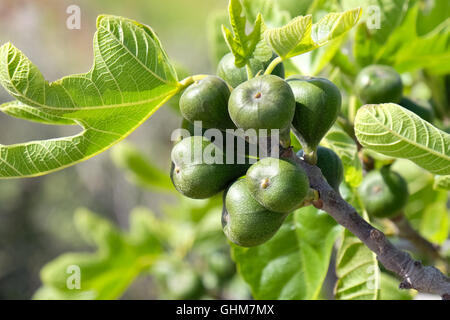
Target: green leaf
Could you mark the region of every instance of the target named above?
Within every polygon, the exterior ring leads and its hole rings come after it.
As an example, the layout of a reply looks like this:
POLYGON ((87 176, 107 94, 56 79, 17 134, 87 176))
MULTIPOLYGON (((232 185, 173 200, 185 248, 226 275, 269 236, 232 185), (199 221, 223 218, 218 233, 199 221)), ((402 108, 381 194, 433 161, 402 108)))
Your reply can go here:
POLYGON ((438 2, 428 14, 424 9, 421 2, 415 2, 407 0, 392 1, 384 0, 375 0, 380 3, 381 12, 380 29, 367 28, 366 24, 360 24, 355 35, 354 52, 355 57, 359 64, 363 66, 374 63, 391 65, 399 72, 410 72, 420 69, 426 69, 435 74, 447 74, 450 70, 450 40, 450 18, 442 16, 441 10, 445 11, 449 3, 438 2))
MULTIPOLYGON (((376 56, 378 52, 384 45, 392 35, 394 31, 402 22, 407 12, 410 0, 367 0, 362 5, 365 13, 363 22, 358 26, 355 38, 353 51, 356 59, 361 66, 365 66, 376 62, 376 56), (372 26, 374 19, 378 19, 379 26, 377 29, 377 25, 372 26), (379 9, 375 11, 370 11, 368 7, 379 9), (367 21, 371 27, 368 26, 367 21)), ((409 33, 403 34, 407 37, 409 33)))
POLYGON ((384 272, 381 272, 380 283, 379 300, 412 300, 414 296, 413 290, 407 290, 399 288, 399 282, 401 281, 393 277, 384 272))
POLYGON ((340 13, 331 13, 326 15, 316 23, 312 24, 312 15, 296 17, 283 27, 266 30, 264 35, 267 42, 278 55, 284 60, 318 48, 326 44, 330 41, 340 36, 352 28, 359 20, 361 13, 361 9, 357 8, 340 13))
POLYGON ((176 73, 154 32, 149 27, 128 19, 111 16, 100 16, 97 21, 97 31, 94 37, 94 65, 88 73, 68 76, 49 84, 40 72, 23 53, 8 42, 0 48, 0 82, 10 94, 20 102, 6 106, 7 113, 35 122, 39 118, 44 118, 43 122, 54 124, 77 124, 83 128, 82 132, 73 136, 55 139, 35 141, 8 146, 0 145, 0 178, 26 177, 43 175, 83 161, 102 152, 127 136, 147 119, 162 105, 183 87, 177 82, 176 73))
POLYGON ((135 278, 142 272, 152 266, 161 251, 161 245, 151 232, 152 218, 149 214, 144 215, 137 212, 132 214, 130 233, 126 234, 119 230, 106 220, 85 209, 79 209, 75 215, 75 225, 85 240, 97 247, 97 251, 93 253, 66 253, 47 264, 41 271, 43 286, 35 295, 34 299, 115 299, 121 296, 135 278), (79 282, 75 279, 79 275, 79 282))
POLYGON ((425 238, 434 243, 443 244, 447 240, 449 233, 450 228, 449 211, 447 207, 447 203, 448 197, 447 192, 441 191, 439 195, 435 201, 428 206, 427 206, 422 218, 419 231, 425 238))
POLYGON ((117 166, 125 171, 129 178, 131 180, 142 187, 148 188, 151 190, 156 190, 170 192, 175 191, 170 179, 168 173, 161 170, 154 165, 133 145, 124 141, 123 142, 114 147, 111 151, 111 156, 114 162, 117 166))
POLYGON ((321 287, 327 272, 334 242, 342 229, 328 214, 313 207, 305 207, 290 215, 275 236, 265 244, 256 247, 246 248, 232 245, 233 258, 237 265, 238 271, 250 287, 255 299, 318 299, 321 287))
POLYGON ((435 174, 446 175, 450 174, 450 135, 438 129, 410 111, 396 104, 388 103, 389 104, 369 105, 365 105, 358 110, 355 120, 355 133, 360 143, 365 147, 388 156, 408 159, 427 170, 435 174))
POLYGON ((13 117, 30 121, 51 125, 76 125, 77 123, 73 120, 56 116, 45 112, 43 110, 33 107, 24 104, 19 101, 15 100, 0 105, 0 111, 4 113, 13 117))
POLYGON ((339 156, 342 161, 344 169, 344 177, 346 182, 352 187, 358 187, 362 180, 362 168, 360 160, 359 160, 357 147, 355 141, 344 131, 340 128, 334 125, 321 141, 321 145, 331 149, 339 156))
POLYGON ((447 176, 435 176, 434 181, 433 188, 439 190, 450 190, 450 175, 445 175, 447 176))
MULTIPOLYGON (((362 241, 345 228, 337 254, 336 263, 336 274, 338 278, 335 289, 335 293, 336 299, 345 300, 377 300, 380 283, 380 272, 376 256, 362 241)), ((363 212, 363 218, 369 222, 368 214, 362 210, 361 202, 357 194, 344 182, 341 186, 341 191, 345 200, 352 204, 358 212, 363 212)))
POLYGON ((374 254, 356 237, 348 231, 345 230, 343 239, 338 251, 336 265, 336 272, 338 279, 335 290, 336 299, 343 300, 376 300, 378 291, 379 271, 374 254))
POLYGON ((229 5, 229 12, 230 22, 233 32, 233 33, 226 27, 222 25, 222 31, 227 44, 231 51, 235 57, 235 65, 239 68, 244 67, 249 62, 250 58, 254 57, 261 61, 268 61, 272 55, 270 48, 261 41, 263 33, 265 29, 264 23, 261 14, 257 16, 252 30, 247 36, 246 29, 246 18, 243 14, 243 8, 240 0, 230 0, 229 5))

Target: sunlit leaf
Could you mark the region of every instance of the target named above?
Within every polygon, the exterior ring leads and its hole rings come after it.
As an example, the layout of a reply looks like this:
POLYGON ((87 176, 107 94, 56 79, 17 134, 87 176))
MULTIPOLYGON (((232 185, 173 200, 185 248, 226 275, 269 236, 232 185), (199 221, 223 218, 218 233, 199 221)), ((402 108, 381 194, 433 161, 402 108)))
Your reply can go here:
POLYGON ((24 119, 53 124, 77 124, 82 128, 82 132, 73 136, 55 139, 35 141, 8 146, 0 145, 0 178, 37 176, 58 170, 85 160, 107 149, 127 136, 147 119, 163 104, 181 89, 175 72, 158 39, 151 28, 128 19, 112 16, 100 16, 97 21, 97 31, 94 37, 94 65, 88 73, 69 76, 49 84, 34 64, 20 51, 8 42, 0 48, 0 82, 11 95, 19 101, 1 106, 9 114, 24 119))
POLYGON ((226 27, 222 25, 222 31, 227 44, 235 58, 235 65, 239 68, 244 67, 252 57, 253 57, 261 61, 268 61, 272 55, 270 48, 261 41, 265 26, 261 14, 257 15, 252 31, 248 35, 246 32, 246 18, 243 14, 243 8, 240 0, 230 0, 229 5, 229 12, 230 22, 233 32, 226 27))
POLYGON ((355 133, 360 143, 365 147, 388 156, 408 159, 420 166, 435 174, 446 175, 450 174, 450 135, 438 129, 412 112, 396 104, 388 103, 389 104, 369 105, 365 105, 358 110, 355 120, 355 133))
POLYGON ((276 53, 283 59, 287 59, 315 49, 326 44, 331 40, 340 36, 352 28, 359 20, 361 13, 361 9, 357 8, 340 13, 331 13, 320 19, 317 23, 313 24, 311 15, 296 17, 283 27, 265 30, 265 39, 276 53))
MULTIPOLYGON (((380 272, 376 256, 362 241, 347 230, 345 230, 337 253, 336 262, 336 274, 338 278, 335 288, 335 293, 336 299, 345 300, 377 300, 380 286, 380 272)), ((358 212, 363 212, 364 219, 368 221, 368 214, 361 208, 361 204, 357 194, 354 193, 345 183, 341 185, 341 191, 345 200, 352 204, 358 212)))

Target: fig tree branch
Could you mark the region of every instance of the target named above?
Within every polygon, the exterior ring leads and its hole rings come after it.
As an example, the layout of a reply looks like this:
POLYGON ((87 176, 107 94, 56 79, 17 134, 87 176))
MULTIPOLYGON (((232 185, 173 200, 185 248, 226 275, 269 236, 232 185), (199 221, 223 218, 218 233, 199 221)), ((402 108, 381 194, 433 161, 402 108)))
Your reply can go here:
POLYGON ((300 165, 305 171, 309 178, 311 187, 319 192, 319 199, 315 204, 315 206, 325 211, 339 223, 351 232, 357 237, 372 251, 376 254, 378 259, 386 269, 391 271, 401 277, 400 289, 414 289, 420 292, 439 295, 446 300, 450 300, 450 279, 439 270, 432 266, 425 266, 419 261, 415 260, 407 253, 395 247, 386 237, 381 231, 375 228, 362 218, 352 206, 348 203, 336 192, 331 188, 323 177, 319 168, 309 164, 296 156, 292 149, 286 149, 282 151, 281 157, 290 158, 300 165))

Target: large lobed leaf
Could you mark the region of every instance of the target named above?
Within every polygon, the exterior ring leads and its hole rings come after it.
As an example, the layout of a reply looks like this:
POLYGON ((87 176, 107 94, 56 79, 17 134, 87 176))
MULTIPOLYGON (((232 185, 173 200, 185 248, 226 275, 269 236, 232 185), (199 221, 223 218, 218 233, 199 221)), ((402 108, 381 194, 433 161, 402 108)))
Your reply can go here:
POLYGON ((328 270, 333 245, 342 228, 326 213, 311 206, 300 209, 290 215, 275 236, 265 244, 256 247, 246 248, 233 245, 232 250, 233 258, 237 265, 238 271, 250 287, 254 298, 259 299, 318 299, 322 285, 328 270))
POLYGON ((82 132, 73 136, 56 139, 44 140, 6 146, 0 144, 0 178, 25 177, 42 175, 83 161, 105 150, 128 135, 148 118, 165 102, 183 87, 178 83, 176 73, 152 28, 128 19, 112 16, 100 16, 97 21, 97 31, 94 37, 94 65, 88 73, 69 76, 49 84, 34 64, 20 51, 8 42, 0 48, 0 82, 11 95, 18 100, 1 106, 1 110, 13 116, 32 121, 37 121, 49 124, 77 124, 83 128, 82 132))
POLYGON ((296 17, 283 27, 266 30, 264 35, 267 42, 278 55, 284 60, 318 48, 326 44, 330 41, 339 37, 352 28, 359 20, 361 13, 361 8, 354 9, 339 13, 332 13, 328 14, 318 21, 317 23, 313 24, 311 15, 296 17))
POLYGON ((444 175, 450 174, 450 135, 440 130, 416 115, 412 112, 396 104, 390 103, 385 104, 373 105, 365 105, 359 109, 355 118, 355 133, 360 143, 365 147, 388 156, 408 159, 427 170, 435 174, 444 175))

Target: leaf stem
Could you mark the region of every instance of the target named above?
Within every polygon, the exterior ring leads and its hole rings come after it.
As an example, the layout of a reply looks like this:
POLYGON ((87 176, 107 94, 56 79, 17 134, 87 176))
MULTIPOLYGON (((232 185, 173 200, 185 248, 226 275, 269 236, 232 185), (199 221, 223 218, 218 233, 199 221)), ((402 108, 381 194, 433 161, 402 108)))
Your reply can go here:
POLYGON ((249 80, 253 78, 253 74, 249 63, 248 63, 245 65, 247 74, 247 79, 249 80))
POLYGON ((266 69, 264 73, 265 74, 271 74, 277 65, 282 62, 282 58, 280 57, 278 57, 271 61, 271 63, 269 65, 266 69))
POLYGON ((180 87, 183 89, 187 87, 193 83, 202 79, 208 76, 209 75, 203 74, 198 74, 196 75, 190 76, 184 79, 179 82, 180 87))

